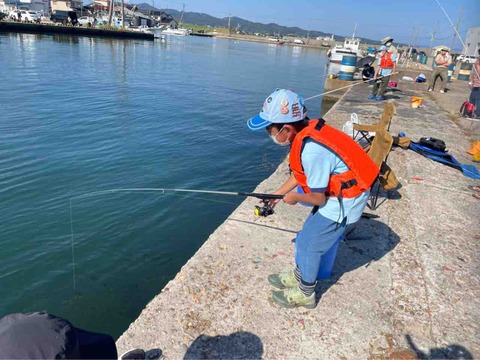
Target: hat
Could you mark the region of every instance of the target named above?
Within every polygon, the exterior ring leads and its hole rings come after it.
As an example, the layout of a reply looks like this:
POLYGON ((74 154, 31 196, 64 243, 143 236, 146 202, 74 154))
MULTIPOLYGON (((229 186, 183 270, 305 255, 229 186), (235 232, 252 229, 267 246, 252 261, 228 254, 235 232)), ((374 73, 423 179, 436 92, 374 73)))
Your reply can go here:
POLYGON ((450 49, 446 47, 442 47, 441 50, 442 51, 448 51, 446 52, 450 51, 450 49))
POLYGON ((382 44, 386 44, 387 42, 392 41, 392 43, 394 39, 392 37, 386 36, 388 37, 383 38, 381 41, 382 44))
POLYGON ((384 45, 383 45, 379 47, 377 51, 378 52, 386 50, 384 51, 386 51, 389 49, 384 45))
POLYGON ((62 358, 81 359, 97 358, 102 359, 117 359, 117 353, 115 343, 112 337, 108 335, 90 332, 75 327, 67 320, 45 313, 17 313, 8 315, 0 319, 0 359, 15 358, 41 358, 58 359, 62 358))
POLYGON ((276 123, 291 123, 303 120, 306 116, 307 109, 304 105, 304 98, 291 90, 285 89, 276 89, 273 93, 268 96, 265 101, 261 112, 256 116, 247 121, 248 127, 252 130, 259 130, 265 128, 270 125, 276 123))

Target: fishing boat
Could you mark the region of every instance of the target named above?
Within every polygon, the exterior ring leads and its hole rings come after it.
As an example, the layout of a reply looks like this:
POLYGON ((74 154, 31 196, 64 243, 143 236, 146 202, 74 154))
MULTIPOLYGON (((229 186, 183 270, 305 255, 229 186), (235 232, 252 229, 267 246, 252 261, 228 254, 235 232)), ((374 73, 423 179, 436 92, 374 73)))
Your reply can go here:
POLYGON ((352 37, 347 37, 345 38, 343 46, 337 45, 333 48, 332 48, 327 52, 327 56, 330 58, 330 62, 340 64, 344 55, 350 55, 360 57, 364 57, 364 51, 359 48, 360 42, 360 38, 356 38, 355 35, 357 24, 356 25, 352 37))
POLYGON ((191 34, 191 30, 182 28, 178 28, 176 29, 172 28, 168 28, 164 30, 163 29, 162 34, 165 35, 186 36, 191 34))
POLYGON ((185 8, 185 4, 183 4, 183 6, 180 20, 177 28, 170 27, 162 31, 162 34, 165 35, 184 36, 190 35, 192 31, 188 29, 182 28, 180 27, 183 21, 184 12, 185 8))

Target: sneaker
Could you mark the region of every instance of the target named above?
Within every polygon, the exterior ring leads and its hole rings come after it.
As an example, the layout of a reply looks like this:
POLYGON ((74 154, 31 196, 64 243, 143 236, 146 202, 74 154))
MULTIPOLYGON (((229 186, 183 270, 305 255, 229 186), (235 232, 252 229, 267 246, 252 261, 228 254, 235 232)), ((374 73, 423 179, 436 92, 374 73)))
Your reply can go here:
POLYGON ((286 308, 305 307, 311 309, 315 308, 317 304, 316 303, 315 292, 311 295, 307 297, 301 291, 298 285, 294 287, 283 291, 274 291, 272 297, 274 302, 282 307, 286 308))
POLYGON ((374 99, 375 97, 375 95, 371 94, 370 94, 368 98, 369 99, 374 99))
POLYGON ((442 93, 442 94, 446 92, 442 89, 441 91, 440 89, 440 93, 442 93))
POLYGON ((297 281, 293 272, 294 271, 289 271, 289 272, 277 274, 273 274, 268 276, 268 282, 273 286, 279 289, 293 288, 294 287, 298 285, 298 281, 297 281))
POLYGON ((428 92, 432 92, 433 90, 430 86, 428 89, 428 92))
POLYGON ((384 97, 382 96, 377 96, 375 99, 375 100, 380 101, 384 100, 384 97))

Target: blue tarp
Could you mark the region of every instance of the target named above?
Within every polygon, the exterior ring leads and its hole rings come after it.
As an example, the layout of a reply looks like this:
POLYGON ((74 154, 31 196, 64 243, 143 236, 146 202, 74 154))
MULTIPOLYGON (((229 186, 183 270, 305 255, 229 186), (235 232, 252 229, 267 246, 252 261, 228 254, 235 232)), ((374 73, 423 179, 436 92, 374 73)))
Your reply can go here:
POLYGON ((473 179, 480 180, 480 173, 478 169, 473 165, 462 164, 456 159, 451 155, 447 153, 433 150, 427 147, 414 142, 410 142, 409 148, 417 153, 433 160, 454 168, 461 171, 464 175, 473 179))

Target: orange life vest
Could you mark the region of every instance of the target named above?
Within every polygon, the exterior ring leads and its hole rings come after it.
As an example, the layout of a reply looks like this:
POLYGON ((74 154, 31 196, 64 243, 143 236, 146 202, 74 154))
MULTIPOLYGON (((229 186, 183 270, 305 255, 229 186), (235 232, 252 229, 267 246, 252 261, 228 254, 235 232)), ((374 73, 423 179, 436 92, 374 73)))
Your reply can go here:
POLYGON ((392 53, 388 52, 386 52, 384 56, 381 57, 380 67, 384 69, 389 68, 393 68, 394 64, 393 60, 391 59, 392 55, 392 53))
POLYGON ((379 168, 361 147, 350 137, 346 134, 326 124, 324 120, 311 120, 308 126, 297 134, 292 144, 289 160, 290 160, 290 168, 294 175, 298 185, 302 188, 305 193, 312 193, 307 184, 307 176, 305 175, 301 161, 301 154, 306 140, 311 139, 330 150, 339 157, 345 163, 349 170, 339 174, 331 174, 325 196, 334 197, 353 198, 370 189, 379 173, 379 168))

